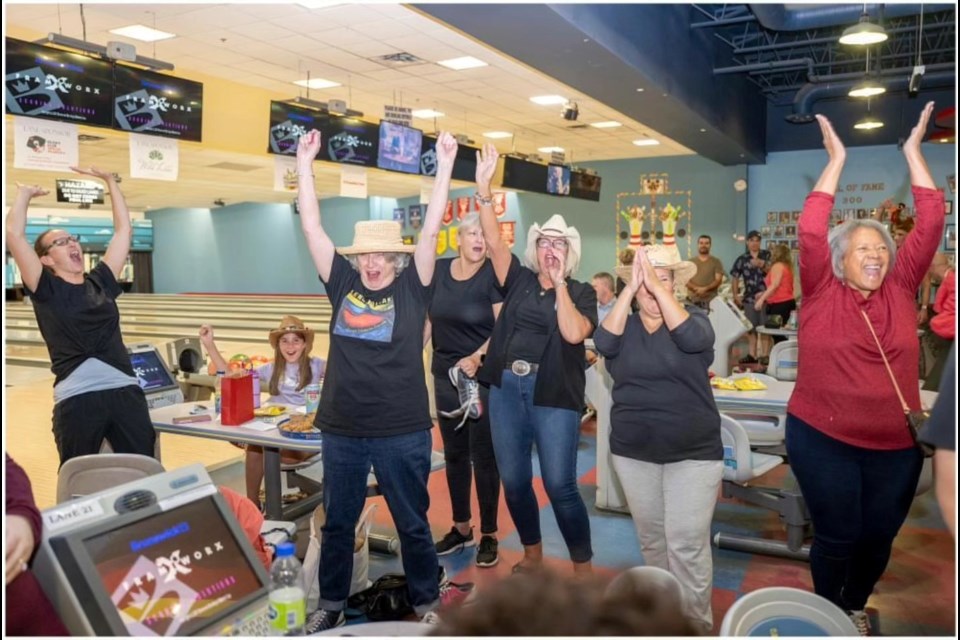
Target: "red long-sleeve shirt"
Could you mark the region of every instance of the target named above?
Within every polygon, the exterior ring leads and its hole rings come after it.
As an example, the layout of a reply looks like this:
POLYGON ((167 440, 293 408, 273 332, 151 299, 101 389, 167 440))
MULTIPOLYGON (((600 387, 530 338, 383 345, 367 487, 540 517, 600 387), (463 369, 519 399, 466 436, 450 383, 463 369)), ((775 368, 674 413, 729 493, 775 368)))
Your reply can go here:
POLYGON ((955 339, 956 305, 956 296, 955 292, 956 282, 956 272, 951 268, 946 274, 937 292, 934 307, 936 314, 929 322, 931 330, 939 336, 947 340, 955 339))
POLYGON ((919 353, 914 295, 939 245, 944 223, 944 196, 939 190, 912 187, 917 216, 914 230, 908 235, 880 288, 866 298, 834 276, 827 238, 834 197, 821 191, 808 194, 798 226, 800 277, 803 299, 800 313, 798 371, 795 389, 788 405, 788 412, 829 436, 855 446, 879 450, 901 449, 913 446, 901 406, 878 348, 860 311, 865 310, 882 345, 901 390, 911 410, 920 409, 918 370, 919 353))

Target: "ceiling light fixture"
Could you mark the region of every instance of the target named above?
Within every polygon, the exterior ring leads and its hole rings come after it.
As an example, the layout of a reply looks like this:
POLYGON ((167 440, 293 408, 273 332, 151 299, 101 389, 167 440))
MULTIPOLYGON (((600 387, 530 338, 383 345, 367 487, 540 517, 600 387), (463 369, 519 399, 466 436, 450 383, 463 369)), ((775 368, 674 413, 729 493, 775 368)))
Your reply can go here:
POLYGON ((641 139, 634 140, 633 144, 637 146, 655 146, 661 144, 658 140, 651 138, 639 138, 641 139))
POLYGON ((868 113, 868 114, 854 125, 854 129, 865 130, 871 130, 883 127, 884 123, 875 117, 868 113))
MULTIPOLYGON (((107 47, 55 33, 49 33, 47 37, 34 42, 38 44, 52 44, 95 55, 105 59, 117 59, 107 47)), ((140 66, 159 71, 172 71, 176 67, 171 63, 138 55, 131 51, 133 59, 128 59, 125 55, 122 59, 140 66)), ((133 49, 132 45, 125 45, 131 49, 133 49)))
POLYGON ((621 127, 622 123, 615 121, 604 121, 602 122, 591 123, 590 126, 601 129, 621 127))
POLYGON ((870 97, 882 94, 886 92, 886 88, 874 80, 870 79, 867 79, 856 85, 848 92, 848 96, 853 97, 870 97))
POLYGON ((455 70, 463 70, 488 66, 488 63, 471 56, 465 56, 457 58, 436 62, 440 65, 455 70))
POLYGON ((563 108, 561 110, 561 117, 566 120, 573 121, 577 121, 579 114, 579 110, 578 106, 576 102, 569 102, 564 104, 563 108))
POLYGON ((306 80, 298 80, 293 82, 293 84, 311 89, 323 89, 341 86, 341 83, 336 82, 320 78, 310 78, 306 80))
POLYGON ((431 109, 420 109, 411 111, 411 115, 416 118, 423 119, 428 119, 433 118, 444 117, 445 113, 441 112, 431 109))
POLYGON ((544 95, 540 96, 535 96, 530 98, 530 101, 542 106, 561 105, 567 103, 567 99, 562 96, 556 95, 544 95))
POLYGON ((882 27, 870 21, 868 14, 865 11, 861 16, 858 23, 845 29, 840 37, 839 42, 845 45, 866 46, 880 43, 887 40, 888 36, 882 27))
POLYGON ((490 132, 486 132, 482 134, 485 137, 492 139, 498 139, 509 138, 513 136, 513 134, 509 132, 501 131, 492 131, 490 132))
POLYGON ((146 42, 153 42, 177 37, 177 34, 162 31, 139 24, 113 29, 108 32, 115 34, 146 42))
POLYGON ((546 147, 537 148, 539 152, 548 154, 553 153, 564 153, 564 148, 557 146, 550 146, 546 147))

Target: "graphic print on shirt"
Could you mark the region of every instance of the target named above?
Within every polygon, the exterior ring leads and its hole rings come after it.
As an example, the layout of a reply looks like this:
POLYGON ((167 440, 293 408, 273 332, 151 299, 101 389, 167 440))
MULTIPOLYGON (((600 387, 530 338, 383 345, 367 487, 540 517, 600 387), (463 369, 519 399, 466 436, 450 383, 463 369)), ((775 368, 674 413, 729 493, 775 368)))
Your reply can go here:
POLYGON ((396 311, 392 295, 379 302, 368 301, 361 293, 351 290, 342 303, 334 328, 334 334, 349 337, 380 342, 391 342, 396 318, 396 311))

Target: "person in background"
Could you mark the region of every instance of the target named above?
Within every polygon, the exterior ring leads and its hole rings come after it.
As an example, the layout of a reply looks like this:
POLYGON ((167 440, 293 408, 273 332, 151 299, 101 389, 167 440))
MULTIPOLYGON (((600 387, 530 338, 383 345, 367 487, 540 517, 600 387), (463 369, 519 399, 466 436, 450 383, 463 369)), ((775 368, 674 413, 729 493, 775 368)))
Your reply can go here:
POLYGON ((55 377, 54 390, 53 430, 61 465, 72 457, 98 453, 106 439, 115 453, 133 453, 154 456, 156 438, 145 395, 138 382, 120 330, 120 315, 115 300, 123 292, 117 281, 128 257, 133 231, 129 213, 115 175, 95 168, 83 169, 72 167, 74 172, 99 178, 105 182, 111 202, 114 231, 101 261, 88 274, 84 270, 84 254, 78 237, 62 229, 50 229, 42 233, 31 246, 26 237, 27 210, 31 199, 48 194, 42 187, 20 185, 6 222, 7 246, 20 271, 25 290, 31 298, 39 329, 46 344, 55 377))
MULTIPOLYGON (((261 390, 265 384, 270 394, 269 403, 287 406, 304 406, 306 402, 304 390, 309 384, 318 384, 324 374, 325 362, 322 358, 311 356, 315 332, 294 316, 283 316, 277 329, 271 330, 268 339, 274 350, 274 360, 255 369, 261 382, 261 390), (282 362, 284 367, 277 365, 282 362)), ((245 455, 245 488, 247 497, 256 504, 262 506, 260 495, 264 474, 264 456, 262 447, 254 445, 244 445, 245 455)), ((229 371, 229 365, 216 346, 213 326, 205 324, 200 327, 199 338, 210 356, 208 373, 213 374, 218 371, 229 371)), ((316 453, 305 451, 281 450, 282 463, 293 464, 309 459, 316 453)))
MULTIPOLYGON (((891 215, 890 232, 898 250, 902 247, 907 237, 914 228, 915 224, 914 218, 905 216, 906 204, 900 203, 895 209, 895 213, 891 215)), ((929 310, 931 302, 932 286, 931 276, 928 272, 919 286, 916 320, 917 327, 924 327, 929 320, 930 314, 929 310)))
POLYGON ((748 332, 748 355, 740 359, 740 364, 756 364, 765 357, 767 341, 765 336, 756 334, 755 328, 764 324, 764 313, 755 307, 755 300, 765 289, 765 274, 769 267, 770 257, 769 251, 760 248, 761 234, 753 229, 746 236, 747 251, 737 258, 730 273, 732 294, 736 305, 741 308, 754 329, 748 332), (743 278, 743 291, 741 295, 739 279, 743 278))
POLYGON ((645 563, 673 573, 687 593, 688 616, 704 634, 713 628, 711 600, 713 578, 710 527, 723 473, 723 454, 719 413, 714 400, 707 373, 714 356, 714 332, 706 313, 694 305, 684 306, 677 300, 676 292, 685 290, 686 281, 696 273, 696 266, 662 245, 647 245, 639 251, 632 267, 619 267, 618 274, 628 283, 610 314, 597 330, 593 339, 613 378, 610 443, 612 461, 636 527, 645 563), (630 301, 634 297, 640 302, 639 314, 630 314, 630 301))
MULTIPOLYGON (((792 256, 789 247, 782 243, 776 243, 773 248, 771 254, 771 266, 765 277, 765 290, 755 299, 754 306, 755 311, 764 311, 765 317, 778 316, 782 319, 782 323, 786 323, 791 313, 795 311, 797 307, 794 295, 794 280, 792 256)), ((774 343, 786 340, 785 336, 773 336, 774 343)))
POLYGON ((923 389, 930 390, 939 388, 942 373, 955 338, 956 326, 956 271, 950 264, 945 254, 937 253, 927 274, 927 279, 939 283, 934 305, 935 315, 929 320, 929 327, 932 334, 931 339, 934 343, 935 361, 924 381, 923 389))
POLYGON ((886 228, 874 219, 851 220, 830 229, 829 219, 846 156, 845 148, 826 116, 817 115, 829 161, 805 202, 798 228, 801 284, 805 301, 800 309, 798 375, 787 409, 786 446, 792 469, 808 507, 814 532, 810 563, 815 592, 847 611, 862 635, 869 634, 870 624, 864 607, 887 566, 893 542, 912 504, 922 464, 922 455, 912 440, 901 404, 873 334, 877 336, 909 409, 920 410, 918 370, 919 346, 916 333, 914 294, 939 245, 944 223, 944 194, 937 190, 920 148, 934 105, 929 102, 903 146, 917 212, 916 225, 898 252, 886 228))
POLYGON ((6 459, 4 488, 5 492, 5 633, 12 636, 71 636, 29 567, 42 538, 42 519, 33 496, 30 480, 24 471, 9 455, 5 454, 6 459))
POLYGON ((438 608, 445 595, 439 584, 440 567, 427 515, 430 499, 427 486, 432 454, 431 421, 423 360, 423 344, 436 258, 437 238, 447 200, 457 145, 452 135, 442 131, 436 140, 437 170, 417 246, 403 244, 399 222, 384 220, 357 221, 352 245, 337 250, 322 225, 312 165, 321 147, 320 131, 312 130, 300 137, 297 151, 300 221, 309 251, 332 306, 328 366, 315 426, 323 432, 324 502, 327 517, 322 529, 319 576, 319 608, 308 615, 304 631, 312 634, 344 624, 352 572, 356 525, 366 500, 368 475, 372 464, 399 536, 403 569, 407 579, 409 601, 422 622, 436 622, 438 608))
POLYGON ((956 436, 957 424, 956 401, 956 347, 952 345, 949 352, 937 399, 920 437, 923 442, 935 447, 934 460, 935 489, 942 516, 952 536, 956 539, 956 436))
POLYGON ((613 307, 616 301, 614 277, 610 274, 606 272, 601 272, 594 275, 592 280, 592 284, 597 296, 597 308, 598 322, 602 323, 603 320, 613 307))
POLYGON ((700 235, 698 239, 698 252, 696 259, 692 261, 697 266, 697 272, 687 283, 688 298, 691 303, 709 312, 710 304, 722 283, 724 274, 724 269, 720 260, 711 255, 712 239, 710 235, 700 235))
MULTIPOLYGON (((576 573, 592 572, 592 549, 588 513, 577 484, 577 452, 586 379, 584 340, 591 335, 596 325, 597 299, 592 286, 572 279, 580 260, 580 233, 555 214, 542 225, 533 224, 528 233, 524 265, 519 262, 502 239, 492 204, 490 180, 494 171, 485 171, 478 190, 481 223, 497 279, 505 297, 480 374, 480 382, 490 386, 490 417, 494 448, 508 508, 524 548, 524 558, 514 566, 514 571, 537 570, 543 563, 543 546, 540 523, 540 507, 533 486, 532 448, 535 442, 543 481, 576 573)), ((497 151, 492 145, 485 145, 477 164, 496 165, 497 151)))
MULTIPOLYGON (((485 355, 493 327, 502 302, 492 266, 486 256, 486 246, 478 215, 471 212, 458 227, 458 258, 437 260, 433 284, 433 297, 430 304, 427 332, 431 337, 434 349, 432 367, 436 405, 440 411, 450 411, 464 404, 457 389, 464 386, 461 376, 474 379, 485 355)), ((438 412, 438 421, 443 442, 447 484, 450 496, 454 523, 450 530, 436 545, 437 555, 446 555, 476 544, 471 523, 471 474, 476 482, 480 520, 480 539, 475 561, 479 567, 493 567, 499 562, 497 534, 500 481, 490 430, 488 390, 471 380, 479 395, 480 415, 476 418, 445 417, 438 412)), ((478 172, 488 167, 478 164, 478 172)))

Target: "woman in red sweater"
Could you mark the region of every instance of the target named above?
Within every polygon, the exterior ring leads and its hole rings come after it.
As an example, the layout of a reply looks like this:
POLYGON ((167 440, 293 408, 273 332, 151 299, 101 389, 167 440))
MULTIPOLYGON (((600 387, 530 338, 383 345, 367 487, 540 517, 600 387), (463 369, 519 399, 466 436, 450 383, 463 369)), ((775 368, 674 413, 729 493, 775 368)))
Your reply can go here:
POLYGON ((829 161, 805 203, 799 226, 801 285, 804 297, 799 326, 799 366, 796 386, 788 406, 786 444, 791 466, 809 508, 815 532, 810 559, 815 591, 847 611, 863 636, 870 631, 864 608, 889 559, 892 543, 910 508, 922 464, 922 456, 912 441, 900 402, 864 315, 870 319, 910 410, 920 410, 918 370, 919 346, 915 330, 914 295, 937 249, 944 225, 944 198, 936 188, 920 148, 934 104, 928 102, 903 148, 909 169, 916 212, 916 227, 898 251, 886 228, 875 220, 851 220, 830 230, 828 221, 847 152, 827 118, 817 115, 829 161))
MULTIPOLYGON (((797 307, 794 295, 794 280, 792 259, 789 247, 784 243, 775 244, 771 252, 771 266, 765 277, 766 289, 757 298, 754 304, 756 311, 764 310, 767 318, 778 314, 785 324, 790 315, 797 307)), ((786 340, 785 336, 773 336, 774 343, 786 340)))

